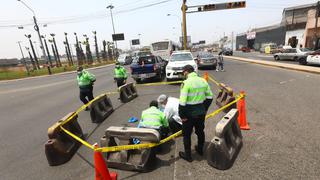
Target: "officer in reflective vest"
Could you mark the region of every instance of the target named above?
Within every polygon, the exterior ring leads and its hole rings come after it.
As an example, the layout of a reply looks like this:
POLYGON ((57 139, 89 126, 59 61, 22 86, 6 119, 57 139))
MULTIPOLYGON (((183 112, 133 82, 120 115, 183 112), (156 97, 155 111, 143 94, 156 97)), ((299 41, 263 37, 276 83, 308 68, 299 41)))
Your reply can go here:
POLYGON ((139 125, 139 127, 146 128, 150 128, 158 130, 162 138, 166 137, 168 133, 168 122, 166 118, 164 113, 158 109, 158 102, 154 100, 150 102, 150 107, 142 112, 141 119, 139 125))
MULTIPOLYGON (((80 100, 85 104, 86 104, 90 101, 94 99, 93 94, 93 85, 96 80, 96 77, 92 74, 85 70, 80 66, 77 69, 77 79, 80 91, 80 100), (86 99, 87 98, 89 99, 86 99)), ((85 110, 88 111, 89 109, 87 106, 85 110)))
POLYGON ((194 126, 195 132, 198 138, 198 145, 194 147, 196 151, 199 155, 203 155, 203 148, 205 140, 205 135, 204 131, 205 123, 205 119, 206 113, 213 100, 213 95, 209 85, 206 80, 200 77, 194 72, 194 68, 190 65, 186 65, 183 69, 184 76, 187 78, 182 84, 180 93, 179 106, 179 115, 182 121, 182 132, 183 136, 184 148, 185 152, 180 151, 179 156, 189 162, 193 161, 192 160, 191 153, 191 135, 194 126))
POLYGON ((114 70, 114 79, 116 83, 117 81, 117 87, 119 87, 125 84, 126 83, 127 75, 126 69, 122 66, 121 66, 119 62, 117 62, 114 70))

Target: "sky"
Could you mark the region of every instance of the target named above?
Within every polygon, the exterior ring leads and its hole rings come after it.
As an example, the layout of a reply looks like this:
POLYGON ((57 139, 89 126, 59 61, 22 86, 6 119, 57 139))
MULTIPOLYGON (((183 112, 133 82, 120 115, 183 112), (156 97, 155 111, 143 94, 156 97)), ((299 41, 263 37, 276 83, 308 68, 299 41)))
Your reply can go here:
MULTIPOLYGON (((78 34, 80 40, 84 40, 83 34, 87 34, 89 38, 93 52, 94 50, 93 31, 97 31, 97 35, 100 48, 102 48, 102 40, 111 41, 113 33, 110 12, 106 7, 111 4, 113 5, 114 21, 116 33, 124 33, 125 41, 118 41, 118 47, 124 49, 130 48, 130 40, 134 39, 138 39, 140 35, 142 45, 149 45, 153 42, 161 40, 168 39, 178 42, 181 34, 181 6, 182 0, 84 0, 23 0, 27 5, 33 9, 40 25, 41 34, 50 37, 49 33, 55 33, 60 55, 64 53, 64 32, 68 33, 69 42, 75 45, 74 31, 78 34), (162 3, 157 5, 149 7, 144 7, 156 3, 162 3), (167 14, 172 14, 172 16, 167 16, 167 14), (48 24, 44 28, 43 24, 48 24)), ((230 36, 233 31, 235 35, 246 31, 251 28, 261 27, 280 23, 282 16, 283 8, 304 4, 315 3, 315 0, 246 0, 246 8, 198 13, 187 14, 187 32, 194 43, 204 39, 208 44, 216 41, 224 35, 230 36)), ((32 12, 21 3, 16 0, 1 0, 0 13, 0 58, 21 58, 21 53, 17 42, 22 41, 22 46, 25 56, 27 52, 24 47, 29 47, 28 39, 23 35, 31 34, 40 55, 39 40, 36 33, 33 28, 32 12), (23 26, 25 29, 18 29, 17 26, 23 26)), ((215 3, 228 2, 228 0, 187 0, 187 6, 210 4, 215 3)))

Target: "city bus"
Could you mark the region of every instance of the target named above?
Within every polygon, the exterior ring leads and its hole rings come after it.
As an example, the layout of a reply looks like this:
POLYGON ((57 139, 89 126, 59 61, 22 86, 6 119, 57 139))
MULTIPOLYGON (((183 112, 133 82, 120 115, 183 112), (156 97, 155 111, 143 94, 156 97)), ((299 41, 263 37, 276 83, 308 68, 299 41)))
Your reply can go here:
POLYGON ((151 53, 156 56, 159 56, 165 60, 168 61, 170 56, 174 50, 175 51, 176 51, 180 49, 180 48, 179 44, 174 42, 170 40, 165 40, 161 41, 155 42, 151 44, 151 53))

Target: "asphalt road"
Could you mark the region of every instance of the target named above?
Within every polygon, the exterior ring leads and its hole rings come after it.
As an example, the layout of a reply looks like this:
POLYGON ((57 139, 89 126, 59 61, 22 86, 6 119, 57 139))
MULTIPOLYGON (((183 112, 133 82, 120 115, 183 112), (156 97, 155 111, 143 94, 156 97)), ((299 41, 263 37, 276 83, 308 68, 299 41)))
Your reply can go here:
MULTIPOLYGON (((178 158, 178 151, 182 149, 182 139, 179 138, 169 143, 166 151, 158 155, 157 168, 150 173, 140 173, 115 170, 119 175, 119 179, 259 179, 318 179, 320 175, 320 155, 319 108, 320 77, 317 75, 233 61, 226 58, 225 64, 226 72, 217 72, 209 70, 210 75, 234 88, 236 92, 243 90, 247 92, 247 117, 252 131, 242 131, 244 138, 244 145, 236 161, 231 169, 224 171, 217 170, 209 166, 204 158, 193 153, 194 161, 190 164, 178 158)), ((75 79, 75 74, 67 74, 27 80, 0 83, 0 110, 1 116, 0 137, 0 169, 1 179, 9 180, 14 179, 93 179, 95 171, 92 167, 93 157, 92 151, 82 146, 72 160, 62 166, 50 167, 47 162, 44 151, 44 144, 47 140, 47 128, 69 112, 76 110, 82 104, 78 98, 78 90, 75 79)), ((139 97, 127 104, 121 104, 115 95, 111 97, 115 112, 100 125, 91 124, 88 112, 82 112, 79 116, 79 121, 90 143, 98 142, 103 135, 106 128, 112 125, 119 126, 126 124, 133 126, 137 125, 126 123, 131 116, 140 117, 141 111, 147 108, 149 102, 162 93, 178 97, 179 85, 166 85, 159 87, 138 87, 139 97)), ((116 87, 112 81, 112 66, 100 69, 90 70, 98 77, 94 90, 95 95, 108 91, 114 91, 116 87)), ((215 125, 224 114, 220 115, 206 122, 206 140, 207 144, 213 138, 215 125)), ((218 90, 216 86, 212 84, 212 88, 216 94, 218 90)), ((210 112, 217 108, 213 103, 210 112)), ((193 135, 193 145, 197 138, 193 135)))

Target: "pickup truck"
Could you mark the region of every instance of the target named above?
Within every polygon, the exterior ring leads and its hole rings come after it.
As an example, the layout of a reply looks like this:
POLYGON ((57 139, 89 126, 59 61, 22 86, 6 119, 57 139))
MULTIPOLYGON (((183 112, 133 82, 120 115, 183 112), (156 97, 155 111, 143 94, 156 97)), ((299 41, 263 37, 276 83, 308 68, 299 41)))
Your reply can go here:
POLYGON ((135 59, 132 63, 130 67, 131 73, 132 78, 138 83, 140 83, 142 80, 154 78, 161 81, 164 77, 165 69, 166 62, 159 56, 148 55, 146 56, 142 56, 135 59))

